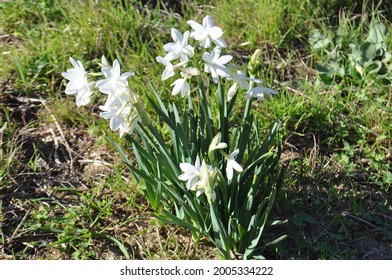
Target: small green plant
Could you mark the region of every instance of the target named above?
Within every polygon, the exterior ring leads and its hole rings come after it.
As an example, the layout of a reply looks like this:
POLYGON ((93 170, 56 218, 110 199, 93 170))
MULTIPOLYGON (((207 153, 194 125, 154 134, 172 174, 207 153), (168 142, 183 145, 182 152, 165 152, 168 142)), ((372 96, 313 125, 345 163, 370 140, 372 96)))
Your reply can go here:
POLYGON ((270 222, 269 217, 274 205, 276 194, 282 185, 283 173, 279 166, 281 149, 278 137, 280 122, 275 122, 264 140, 257 121, 251 112, 252 103, 255 99, 262 100, 269 98, 275 91, 265 87, 260 79, 260 50, 254 53, 247 68, 231 64, 232 55, 220 55, 227 46, 222 37, 223 31, 214 24, 211 16, 205 16, 202 25, 192 20, 187 22, 194 31, 182 33, 172 27, 171 32, 174 42, 163 45, 167 55, 155 59, 166 67, 162 75, 162 82, 179 73, 181 77, 172 83, 172 96, 181 93, 182 98, 166 104, 162 101, 160 93, 151 85, 153 95, 146 95, 147 103, 156 115, 149 115, 141 96, 129 87, 127 79, 134 75, 133 71, 121 74, 119 62, 115 60, 112 67, 104 56, 101 65, 104 78, 96 82, 90 81, 82 63, 71 58, 73 67, 62 74, 69 82, 64 93, 76 96, 77 106, 87 105, 94 97, 94 89, 98 88, 101 93, 108 95, 105 105, 99 107, 102 111, 100 116, 110 121, 110 128, 126 138, 132 146, 137 166, 113 139, 109 139, 117 149, 155 211, 155 216, 163 221, 187 227, 196 241, 205 237, 215 244, 224 259, 235 258, 239 253, 245 259, 261 257, 260 250, 265 246, 276 243, 281 237, 269 242, 262 239, 265 227, 279 222, 270 222), (241 91, 245 91, 247 101, 242 116, 235 112, 234 107, 242 105, 244 96, 238 97, 241 91), (195 47, 187 44, 190 37, 199 42, 195 47), (228 89, 227 81, 234 81, 228 89), (198 90, 193 90, 192 85, 197 85, 198 90), (158 123, 152 120, 158 116, 158 123), (202 54, 197 51, 207 50, 202 54))
POLYGON ((320 80, 328 86, 334 83, 341 85, 353 85, 362 87, 371 84, 375 81, 381 84, 387 85, 391 84, 392 78, 392 66, 391 62, 392 54, 388 51, 386 42, 387 34, 387 27, 381 22, 374 22, 370 27, 366 38, 361 40, 353 31, 342 25, 332 29, 331 34, 324 34, 317 29, 310 33, 309 42, 313 50, 322 52, 326 54, 325 61, 316 66, 320 80))

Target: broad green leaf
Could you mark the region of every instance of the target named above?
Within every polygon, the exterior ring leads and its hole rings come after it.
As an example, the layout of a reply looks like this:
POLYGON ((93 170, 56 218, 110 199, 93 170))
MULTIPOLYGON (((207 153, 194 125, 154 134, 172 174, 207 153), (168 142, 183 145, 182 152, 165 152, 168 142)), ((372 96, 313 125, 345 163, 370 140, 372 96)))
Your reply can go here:
POLYGON ((316 50, 325 48, 329 45, 330 41, 327 37, 318 30, 315 30, 311 32, 309 36, 309 43, 312 48, 316 50))
POLYGON ((339 66, 340 65, 334 62, 330 62, 332 63, 321 65, 317 65, 316 68, 318 71, 320 75, 324 75, 330 77, 338 76, 343 77, 345 73, 344 69, 339 66))
POLYGON ((369 30, 369 35, 368 33, 367 41, 376 44, 381 43, 385 41, 387 33, 387 29, 385 25, 384 24, 380 22, 375 22, 377 23, 372 24, 369 30))
POLYGON ((375 59, 377 55, 377 49, 375 43, 365 42, 364 43, 360 45, 360 50, 362 55, 363 61, 369 61, 375 59))

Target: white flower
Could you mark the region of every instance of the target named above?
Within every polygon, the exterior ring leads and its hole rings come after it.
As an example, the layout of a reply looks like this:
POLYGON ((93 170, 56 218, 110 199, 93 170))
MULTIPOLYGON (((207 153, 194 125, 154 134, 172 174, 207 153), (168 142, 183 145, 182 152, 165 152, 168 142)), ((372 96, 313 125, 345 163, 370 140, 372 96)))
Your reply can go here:
POLYGON ((159 56, 155 59, 160 63, 161 63, 165 65, 165 69, 163 73, 161 78, 162 80, 163 81, 175 75, 174 74, 175 69, 185 64, 187 62, 182 62, 175 65, 171 65, 173 64, 167 59, 159 56))
POLYGON ((210 204, 215 198, 214 185, 216 177, 216 172, 210 165, 206 164, 205 160, 203 160, 202 164, 201 164, 199 177, 200 179, 191 189, 191 190, 196 191, 196 196, 198 197, 203 193, 205 193, 208 201, 210 204))
POLYGON ((164 45, 163 48, 168 52, 164 58, 169 61, 179 58, 181 62, 188 61, 188 56, 192 56, 194 51, 193 47, 189 45, 188 44, 188 40, 190 32, 186 31, 183 36, 177 29, 173 28, 171 30, 171 34, 174 41, 174 43, 169 43, 164 45))
POLYGON ((172 91, 172 95, 176 95, 180 92, 181 92, 181 96, 184 97, 190 94, 190 86, 188 82, 187 83, 187 78, 181 78, 179 79, 178 79, 171 84, 171 86, 174 86, 172 91))
POLYGON ((228 100, 229 102, 236 93, 239 86, 241 89, 248 90, 249 88, 249 82, 247 81, 252 81, 258 83, 262 82, 261 81, 257 79, 253 78, 248 78, 245 71, 237 70, 237 73, 230 75, 232 76, 226 79, 231 80, 235 81, 234 82, 233 85, 229 88, 228 95, 228 100))
POLYGON ((278 93, 274 90, 263 86, 263 82, 260 80, 256 81, 259 85, 251 90, 250 89, 247 93, 247 99, 249 99, 253 97, 258 99, 259 100, 263 100, 264 98, 264 94, 266 94, 269 96, 272 94, 276 94, 278 93))
POLYGON ((232 59, 232 55, 224 55, 220 57, 219 57, 221 53, 221 49, 220 47, 216 47, 212 50, 211 54, 207 52, 204 53, 202 58, 205 62, 205 64, 204 71, 207 73, 211 73, 212 78, 214 83, 218 83, 219 79, 219 76, 224 77, 230 77, 230 73, 226 66, 224 65, 226 64, 232 59))
POLYGON ((119 93, 111 94, 108 95, 108 99, 106 101, 104 105, 104 107, 109 108, 121 105, 122 104, 124 104, 130 101, 130 97, 129 92, 120 93, 122 92, 119 93))
POLYGON ((90 102, 90 98, 93 94, 93 92, 90 87, 91 87, 91 83, 88 83, 87 78, 87 73, 84 68, 82 63, 78 59, 77 63, 71 56, 70 61, 75 68, 68 69, 67 72, 62 72, 62 76, 69 81, 66 86, 65 93, 69 95, 76 95, 76 103, 78 107, 86 105, 90 102))
POLYGON ((237 73, 230 75, 232 76, 228 78, 228 80, 232 80, 236 83, 243 89, 249 90, 249 82, 247 81, 251 81, 258 82, 259 80, 253 78, 249 78, 246 76, 246 72, 239 70, 237 70, 237 73))
POLYGON ((117 59, 113 63, 113 67, 107 66, 103 66, 101 70, 104 75, 106 79, 101 79, 103 80, 98 81, 96 85, 102 93, 109 94, 118 95, 126 92, 128 87, 127 78, 135 74, 132 72, 126 72, 121 75, 120 70, 120 65, 117 59))
POLYGON ((111 107, 102 106, 98 107, 104 112, 100 112, 100 116, 105 119, 110 119, 110 129, 114 131, 119 130, 121 138, 125 133, 132 133, 134 125, 139 121, 139 119, 135 111, 132 110, 132 106, 130 102, 126 102, 128 103, 111 107))
POLYGON ((198 155, 197 154, 196 160, 194 165, 187 163, 180 163, 180 168, 184 173, 179 176, 179 180, 183 181, 187 181, 186 185, 189 190, 193 188, 199 180, 200 172, 200 159, 198 155))
POLYGON ((174 87, 172 91, 172 95, 177 95, 180 91, 183 98, 184 97, 190 94, 190 86, 187 80, 193 76, 199 75, 200 73, 198 69, 190 67, 188 68, 182 68, 184 67, 180 68, 180 74, 183 78, 178 79, 171 84, 171 86, 175 86, 174 87))
POLYGON ((223 33, 222 29, 220 27, 214 26, 213 18, 209 15, 203 19, 203 24, 201 25, 195 21, 191 20, 187 22, 194 30, 190 35, 193 39, 201 42, 201 46, 205 48, 211 48, 211 40, 218 46, 223 48, 226 47, 226 43, 221 37, 223 33))
POLYGON ((231 180, 233 177, 233 169, 239 172, 243 172, 243 168, 235 161, 235 157, 238 155, 239 151, 239 149, 237 149, 234 151, 229 155, 227 155, 225 156, 227 161, 226 170, 226 175, 229 180, 231 180))

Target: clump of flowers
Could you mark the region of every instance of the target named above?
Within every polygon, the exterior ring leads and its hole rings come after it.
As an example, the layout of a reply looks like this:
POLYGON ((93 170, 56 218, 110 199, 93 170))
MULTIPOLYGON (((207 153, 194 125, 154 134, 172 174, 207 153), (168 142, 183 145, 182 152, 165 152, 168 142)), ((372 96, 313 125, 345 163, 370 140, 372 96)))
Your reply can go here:
POLYGON ((164 45, 165 54, 155 59, 164 66, 161 78, 162 82, 173 78, 171 95, 181 94, 181 98, 167 105, 152 85, 152 94, 144 96, 165 126, 166 136, 153 122, 146 111, 142 99, 129 87, 127 79, 135 74, 130 72, 121 74, 119 63, 116 59, 111 67, 104 56, 101 63, 103 79, 96 82, 89 81, 88 76, 81 62, 70 59, 73 67, 62 74, 68 81, 65 93, 76 95, 78 106, 88 105, 95 90, 108 96, 105 104, 100 106, 100 116, 110 121, 110 128, 126 138, 132 146, 137 165, 136 166, 111 138, 111 143, 116 147, 137 182, 143 187, 143 191, 156 213, 156 217, 166 222, 175 223, 188 228, 196 240, 205 237, 215 244, 224 258, 229 259, 241 254, 243 258, 261 257, 261 252, 266 244, 262 239, 262 233, 270 223, 268 218, 274 204, 276 193, 281 183, 282 173, 279 169, 280 147, 276 140, 280 123, 276 121, 263 141, 251 111, 252 101, 264 99, 266 95, 276 94, 275 90, 265 87, 261 79, 258 65, 260 50, 254 53, 247 68, 236 66, 231 55, 223 53, 227 45, 223 38, 223 30, 216 26, 211 16, 206 16, 201 24, 191 20, 187 22, 192 29, 181 33, 178 29, 171 28, 172 42, 164 45), (233 109, 239 99, 239 105, 246 101, 245 111, 241 122, 231 126, 233 109), (215 100, 219 108, 209 105, 215 100))

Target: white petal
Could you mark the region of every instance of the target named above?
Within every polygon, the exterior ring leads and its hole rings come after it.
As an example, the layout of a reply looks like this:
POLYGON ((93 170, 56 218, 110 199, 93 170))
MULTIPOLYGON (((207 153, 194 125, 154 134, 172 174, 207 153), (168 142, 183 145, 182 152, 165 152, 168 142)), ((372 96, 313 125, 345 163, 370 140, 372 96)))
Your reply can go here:
POLYGON ((214 61, 218 59, 221 53, 221 48, 219 47, 215 47, 211 52, 212 60, 214 61))
POLYGON ((81 73, 85 73, 85 69, 84 69, 83 65, 79 59, 77 62, 79 67, 77 68, 79 68, 81 73))
POLYGON ((185 79, 178 79, 172 83, 171 86, 175 85, 174 86, 174 87, 172 91, 172 95, 177 95, 181 90, 182 92, 182 89, 184 82, 185 79))
POLYGON ((220 57, 219 57, 216 62, 217 64, 221 64, 222 65, 228 63, 233 57, 230 55, 224 55, 220 57))
POLYGON ((209 15, 207 15, 207 16, 203 18, 203 26, 206 30, 207 29, 211 28, 214 24, 212 17, 209 15))
POLYGON ((237 149, 233 151, 230 155, 231 159, 232 158, 236 157, 239 153, 239 149, 237 149))
POLYGON ((200 158, 198 154, 196 157, 195 163, 195 167, 198 171, 200 168, 200 158))
POLYGON ((202 57, 203 60, 207 63, 213 63, 212 60, 213 58, 211 54, 207 52, 205 52, 202 57))
POLYGON ((174 42, 178 42, 181 43, 183 39, 182 35, 177 29, 173 28, 171 28, 171 34, 174 41, 174 42))
POLYGON ((193 172, 195 168, 192 164, 186 163, 180 163, 180 169, 184 172, 193 172))
POLYGON ((230 163, 231 167, 232 168, 239 172, 242 172, 243 170, 243 169, 236 161, 232 160, 230 163))
POLYGON ((210 48, 211 46, 211 42, 210 37, 205 37, 204 35, 205 40, 204 38, 200 45, 205 48, 210 48))
POLYGON ((215 70, 217 74, 218 75, 222 77, 230 77, 230 73, 228 69, 224 66, 218 65, 217 64, 215 70))
POLYGON ((229 180, 231 180, 233 177, 233 168, 232 170, 231 165, 230 167, 228 162, 226 169, 226 175, 229 180))
POLYGON ((117 59, 113 62, 113 68, 112 73, 114 77, 120 77, 120 65, 117 59))
POLYGON ((182 43, 182 47, 184 48, 187 47, 189 35, 190 35, 190 31, 186 31, 183 36, 182 42, 180 43, 182 43))
POLYGON ((162 79, 161 77, 162 81, 163 81, 173 76, 174 76, 174 71, 173 67, 166 67, 162 75, 162 79))
POLYGON ((165 56, 164 59, 167 59, 165 60, 171 61, 178 58, 180 55, 176 53, 172 52, 168 52, 165 56))
POLYGON ((223 35, 223 33, 222 29, 216 26, 215 26, 210 29, 209 30, 209 34, 212 39, 215 40, 219 38, 223 35))
POLYGON ((191 26, 195 31, 199 32, 204 31, 204 29, 202 25, 193 20, 189 20, 188 22, 187 20, 187 24, 191 26))
POLYGON ((162 57, 158 56, 159 57, 156 57, 157 62, 164 64, 166 67, 169 66, 173 65, 166 59, 162 57))
POLYGON ((163 46, 163 47, 166 52, 176 52, 178 47, 176 43, 168 43, 163 46))
POLYGON ((218 38, 216 39, 212 39, 215 44, 223 48, 226 48, 227 46, 227 45, 223 39, 222 38, 218 38))

